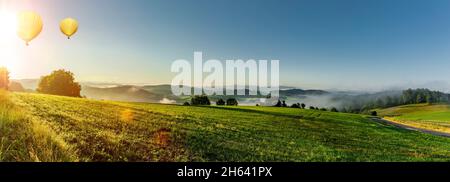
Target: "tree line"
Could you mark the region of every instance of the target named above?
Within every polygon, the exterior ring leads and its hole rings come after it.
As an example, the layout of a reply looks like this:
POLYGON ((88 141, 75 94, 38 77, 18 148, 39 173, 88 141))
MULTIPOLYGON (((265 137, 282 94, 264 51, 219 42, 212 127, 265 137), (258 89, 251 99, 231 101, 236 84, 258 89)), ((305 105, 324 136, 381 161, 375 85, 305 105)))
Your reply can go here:
MULTIPOLYGON (((302 103, 295 103, 290 106, 287 105, 285 100, 281 101, 282 100, 278 100, 277 103, 272 107, 288 107, 293 108, 306 109, 306 104, 302 103)), ((309 106, 309 109, 312 110, 328 111, 328 110, 332 112, 339 112, 337 108, 333 107, 329 109, 325 108, 322 107, 322 108, 311 106, 309 106)))
POLYGON ((450 100, 450 95, 439 91, 433 91, 428 89, 422 88, 417 89, 410 89, 404 90, 399 94, 380 96, 373 98, 369 97, 369 99, 365 98, 367 96, 360 96, 353 98, 343 99, 344 103, 341 109, 343 113, 344 112, 355 113, 369 113, 371 110, 379 108, 386 108, 398 106, 402 105, 415 104, 425 104, 423 103, 434 104, 439 103, 448 104, 450 100))
MULTIPOLYGON (((207 95, 196 95, 192 97, 190 102, 184 102, 183 106, 184 105, 186 106, 195 105, 211 105, 211 102, 207 95)), ((238 104, 238 103, 237 99, 233 98, 229 98, 225 100, 221 98, 216 101, 216 105, 221 106, 225 105, 230 106, 237 106, 238 104)))

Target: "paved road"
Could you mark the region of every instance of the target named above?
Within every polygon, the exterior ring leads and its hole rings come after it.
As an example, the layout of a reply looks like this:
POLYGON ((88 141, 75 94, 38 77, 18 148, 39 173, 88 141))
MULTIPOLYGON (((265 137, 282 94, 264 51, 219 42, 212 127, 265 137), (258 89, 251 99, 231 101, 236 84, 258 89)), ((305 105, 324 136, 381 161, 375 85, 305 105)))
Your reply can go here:
POLYGON ((450 137, 450 134, 448 133, 441 132, 430 130, 414 127, 402 124, 401 124, 384 119, 379 118, 375 117, 372 117, 372 120, 382 123, 392 125, 401 128, 409 130, 417 131, 421 132, 438 136, 449 137, 450 137))

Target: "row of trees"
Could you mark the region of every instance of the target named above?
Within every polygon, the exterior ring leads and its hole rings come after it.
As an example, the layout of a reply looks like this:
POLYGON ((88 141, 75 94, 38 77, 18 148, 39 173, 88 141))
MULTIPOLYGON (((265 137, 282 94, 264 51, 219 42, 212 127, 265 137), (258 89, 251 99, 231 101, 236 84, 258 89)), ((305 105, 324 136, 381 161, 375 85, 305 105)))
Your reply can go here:
POLYGON ((225 101, 223 99, 219 99, 216 103, 216 105, 223 105, 232 106, 236 106, 238 105, 238 101, 234 98, 230 98, 225 101))
MULTIPOLYGON (((295 108, 306 109, 306 104, 302 103, 295 103, 290 106, 291 108, 295 108)), ((278 100, 278 102, 273 106, 276 107, 288 107, 285 101, 278 100)), ((327 111, 329 110, 325 108, 321 108, 319 109, 318 107, 310 106, 309 109, 312 110, 316 110, 327 111)), ((338 108, 332 107, 330 110, 330 111, 335 112, 340 112, 336 109, 338 108)))
POLYGON ((298 108, 305 109, 306 107, 307 106, 303 103, 295 103, 290 106, 293 108, 298 108))
POLYGON ((429 103, 448 103, 450 99, 450 95, 437 91, 432 91, 428 89, 418 89, 412 90, 414 89, 407 89, 409 90, 404 90, 401 98, 401 102, 404 104, 408 104, 429 103))
MULTIPOLYGON (((182 105, 188 106, 193 105, 211 105, 211 102, 207 95, 197 95, 193 97, 192 97, 190 102, 186 102, 182 105)), ((286 105, 286 101, 277 100, 279 101, 273 106, 276 107, 286 107, 295 108, 306 109, 306 104, 302 103, 295 103, 290 106, 286 105)), ((216 105, 221 106, 225 105, 230 106, 236 106, 238 105, 238 101, 234 98, 230 98, 225 101, 224 99, 219 99, 216 101, 216 105)), ((320 108, 312 106, 310 106, 309 109, 314 110, 328 111, 328 109, 324 108, 320 108)), ((329 110, 332 112, 340 112, 334 107, 329 110)), ((259 104, 255 105, 259 107, 259 104)))
MULTIPOLYGON (((192 96, 190 104, 189 102, 186 102, 182 105, 211 105, 211 101, 209 100, 208 96, 204 95, 197 95, 193 97, 192 96)), ((230 106, 236 106, 238 105, 238 101, 234 98, 230 98, 226 100, 220 99, 216 101, 216 105, 221 106, 225 105, 230 106)))
POLYGON ((448 103, 449 101, 449 95, 438 91, 432 91, 428 89, 407 89, 409 90, 404 90, 401 95, 397 96, 386 96, 381 98, 377 98, 377 99, 367 104, 366 108, 368 109, 379 108, 384 108, 397 106, 402 105, 413 104, 430 103, 428 104, 439 103, 448 103))
MULTIPOLYGON (((364 113, 373 115, 377 115, 377 113, 372 113, 373 109, 382 108, 386 108, 393 107, 401 105, 414 104, 427 103, 431 104, 438 103, 450 103, 450 95, 442 92, 436 91, 432 91, 428 89, 408 89, 401 92, 396 91, 394 92, 389 91, 375 95, 366 95, 350 96, 333 98, 332 100, 336 103, 340 103, 339 112, 337 108, 332 108, 329 110, 335 112, 360 113, 364 113)), ((275 107, 287 107, 286 103, 283 101, 278 101, 275 107)), ((303 104, 297 103, 290 106, 293 108, 305 108, 303 104)), ((319 109, 319 108, 313 106, 309 106, 309 109, 322 110, 328 110, 324 108, 319 109)))
POLYGON ((341 108, 342 112, 357 113, 367 113, 374 109, 379 108, 386 108, 410 104, 417 104, 426 103, 430 104, 439 103, 449 103, 450 99, 450 95, 442 92, 436 91, 432 91, 428 89, 408 89, 397 94, 393 94, 375 97, 364 96, 353 98, 344 99, 344 103, 341 108))

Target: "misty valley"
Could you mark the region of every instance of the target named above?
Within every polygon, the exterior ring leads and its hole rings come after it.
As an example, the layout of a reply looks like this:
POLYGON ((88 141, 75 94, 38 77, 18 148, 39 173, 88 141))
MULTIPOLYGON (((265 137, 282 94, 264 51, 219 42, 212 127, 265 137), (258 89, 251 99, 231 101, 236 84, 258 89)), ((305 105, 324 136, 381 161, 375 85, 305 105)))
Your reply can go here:
MULTIPOLYGON (((413 90, 404 89, 404 90, 399 89, 395 90, 373 92, 357 91, 337 91, 302 89, 291 87, 282 86, 279 92, 280 98, 270 98, 269 95, 240 95, 208 96, 213 104, 220 99, 236 98, 239 105, 246 106, 253 106, 257 105, 264 106, 273 106, 277 104, 278 100, 285 101, 287 107, 296 104, 305 104, 307 108, 313 107, 316 108, 323 108, 328 110, 335 108, 339 111, 343 112, 358 113, 366 113, 372 109, 379 108, 384 108, 407 104, 432 102, 441 103, 447 103, 449 100, 449 95, 441 92, 432 91, 428 89, 424 89, 414 90, 422 94, 412 93, 413 90)), ((132 102, 141 102, 171 104, 182 104, 187 101, 190 101, 191 96, 176 96, 172 94, 170 85, 136 85, 124 84, 102 83, 82 83, 81 95, 84 97, 99 100, 108 100, 132 102)), ((29 79, 25 80, 14 80, 14 84, 19 84, 20 90, 34 92, 37 86, 38 80, 29 79)), ((248 93, 247 89, 244 93, 248 93)))

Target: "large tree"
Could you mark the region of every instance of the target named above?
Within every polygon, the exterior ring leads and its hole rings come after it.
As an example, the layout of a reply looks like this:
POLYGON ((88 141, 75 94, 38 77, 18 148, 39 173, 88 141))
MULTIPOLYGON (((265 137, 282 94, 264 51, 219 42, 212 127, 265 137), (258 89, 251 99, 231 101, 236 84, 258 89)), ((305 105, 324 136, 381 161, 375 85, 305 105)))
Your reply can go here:
POLYGON ((80 94, 81 88, 80 84, 74 81, 75 80, 74 75, 72 72, 64 70, 65 69, 62 69, 54 71, 49 75, 41 77, 41 79, 37 89, 38 92, 41 93, 57 95, 75 97, 81 97, 80 94))
POLYGON ((9 72, 6 67, 0 67, 0 89, 8 90, 9 86, 9 72))

